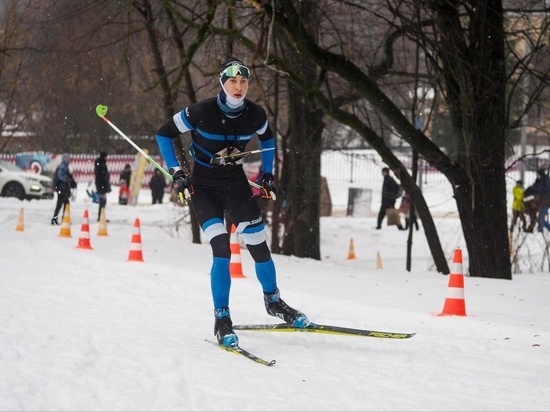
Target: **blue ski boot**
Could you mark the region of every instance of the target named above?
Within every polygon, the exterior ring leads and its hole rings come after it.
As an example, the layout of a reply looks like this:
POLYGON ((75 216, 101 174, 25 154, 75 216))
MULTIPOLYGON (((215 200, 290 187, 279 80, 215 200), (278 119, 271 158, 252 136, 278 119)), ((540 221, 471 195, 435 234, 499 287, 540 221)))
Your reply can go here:
POLYGON ((293 327, 304 328, 310 323, 306 315, 288 306, 280 297, 279 289, 277 289, 272 293, 268 294, 264 293, 264 301, 267 312, 269 315, 280 318, 293 327))
POLYGON ((238 338, 233 330, 232 321, 230 316, 229 307, 223 307, 225 308, 215 309, 214 313, 215 315, 215 322, 214 333, 220 346, 229 347, 234 346, 238 346, 238 338))

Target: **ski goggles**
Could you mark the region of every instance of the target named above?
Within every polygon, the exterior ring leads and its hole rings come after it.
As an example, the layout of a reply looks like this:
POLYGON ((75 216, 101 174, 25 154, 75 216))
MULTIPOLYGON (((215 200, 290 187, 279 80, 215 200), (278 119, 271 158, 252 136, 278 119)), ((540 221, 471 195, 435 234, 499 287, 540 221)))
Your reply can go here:
POLYGON ((220 76, 234 77, 238 75, 241 75, 245 77, 250 77, 250 73, 249 69, 245 66, 241 65, 232 65, 224 69, 220 74, 220 76))

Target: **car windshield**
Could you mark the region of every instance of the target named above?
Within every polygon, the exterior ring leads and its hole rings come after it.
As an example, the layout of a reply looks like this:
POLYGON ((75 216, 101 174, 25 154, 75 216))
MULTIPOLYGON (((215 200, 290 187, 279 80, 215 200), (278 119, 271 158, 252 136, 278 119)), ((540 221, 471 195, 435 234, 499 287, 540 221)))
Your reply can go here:
POLYGON ((0 167, 3 169, 11 171, 23 172, 25 171, 14 164, 3 160, 0 160, 0 167))

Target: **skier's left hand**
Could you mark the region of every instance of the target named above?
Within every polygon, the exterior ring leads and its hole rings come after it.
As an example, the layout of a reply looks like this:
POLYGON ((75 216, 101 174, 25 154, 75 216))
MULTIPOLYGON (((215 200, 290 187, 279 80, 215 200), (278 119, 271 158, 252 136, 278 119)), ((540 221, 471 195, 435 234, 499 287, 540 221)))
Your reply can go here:
POLYGON ((274 178, 272 174, 270 173, 264 173, 262 177, 261 183, 262 189, 261 188, 262 196, 262 197, 267 198, 271 198, 275 200, 275 196, 277 192, 277 187, 274 182, 274 178))

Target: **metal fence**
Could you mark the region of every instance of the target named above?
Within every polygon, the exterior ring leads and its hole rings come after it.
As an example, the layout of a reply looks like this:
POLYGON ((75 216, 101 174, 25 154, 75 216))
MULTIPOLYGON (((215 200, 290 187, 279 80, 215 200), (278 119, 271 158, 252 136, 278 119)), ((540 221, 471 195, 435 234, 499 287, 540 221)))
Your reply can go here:
MULTIPOLYGON (((379 154, 372 150, 326 150, 322 152, 321 163, 321 174, 329 180, 353 183, 376 182, 380 181, 381 169, 387 165, 383 162, 379 154)), ((71 169, 77 181, 91 180, 93 176, 93 162, 96 156, 89 154, 72 154, 71 169)), ((447 182, 445 176, 422 159, 419 159, 418 172, 418 183, 422 184, 447 182)), ((126 163, 133 163, 136 155, 117 155, 113 154, 107 158, 108 166, 113 179, 118 179, 118 174, 123 168, 126 163)), ((402 154, 397 156, 407 169, 412 173, 412 154, 402 154)), ((148 164, 146 168, 145 177, 143 184, 147 184, 153 172, 154 167, 148 164)), ((0 154, 0 158, 15 163, 18 155, 0 154)), ((153 156, 156 162, 162 162, 159 156, 153 156)), ((514 169, 518 169, 519 163, 514 169)))
MULTIPOLYGON (((321 174, 328 179, 353 183, 380 181, 381 168, 387 166, 382 160, 379 154, 371 150, 343 150, 333 151, 329 150, 322 153, 321 166, 321 174)), ((419 182, 426 183, 439 183, 446 182, 446 177, 422 159, 419 159, 418 172, 419 182)), ((412 155, 397 155, 397 157, 411 173, 412 171, 412 155)))

